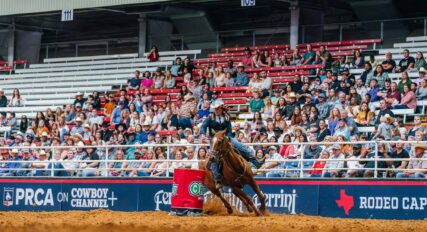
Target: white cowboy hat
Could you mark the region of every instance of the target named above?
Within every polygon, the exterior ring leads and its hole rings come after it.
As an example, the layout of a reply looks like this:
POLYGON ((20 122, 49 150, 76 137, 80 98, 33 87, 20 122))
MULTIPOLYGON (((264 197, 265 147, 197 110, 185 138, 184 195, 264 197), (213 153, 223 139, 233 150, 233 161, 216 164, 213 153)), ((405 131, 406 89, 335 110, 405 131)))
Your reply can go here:
POLYGON ((42 149, 39 153, 39 155, 47 155, 47 153, 43 150, 42 149))
POLYGON ((212 107, 214 109, 216 109, 224 105, 224 102, 221 100, 217 100, 213 102, 212 107))
POLYGON ((193 98, 194 100, 194 96, 190 94, 188 94, 184 96, 184 101, 187 101, 193 98))
POLYGON ((423 67, 422 66, 419 70, 419 73, 427 73, 427 70, 423 67))
POLYGON ((151 125, 150 121, 149 123, 147 119, 143 124, 143 126, 151 126, 151 125))
POLYGON ((413 147, 416 148, 420 148, 426 150, 427 150, 427 145, 423 143, 418 143, 413 147))
POLYGON ((243 63, 241 62, 239 63, 238 63, 237 67, 245 67, 243 63))
POLYGON ((76 93, 76 96, 80 96, 85 95, 83 93, 79 91, 79 92, 76 93))

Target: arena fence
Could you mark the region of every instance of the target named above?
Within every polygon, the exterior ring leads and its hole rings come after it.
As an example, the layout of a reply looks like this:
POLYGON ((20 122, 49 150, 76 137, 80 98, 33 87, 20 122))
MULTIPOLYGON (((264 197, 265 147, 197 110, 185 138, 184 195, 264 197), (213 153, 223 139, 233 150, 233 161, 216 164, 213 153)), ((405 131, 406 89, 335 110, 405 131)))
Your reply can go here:
MULTIPOLYGON (((20 160, 0 160, 0 176, 5 177, 15 176, 26 177, 30 176, 41 177, 51 176, 49 177, 65 176, 57 173, 66 173, 71 177, 109 177, 113 176, 128 177, 141 177, 137 173, 147 171, 150 167, 140 167, 144 164, 158 162, 154 170, 165 173, 159 176, 166 177, 172 177, 174 167, 196 167, 201 160, 197 160, 197 154, 194 155, 195 159, 189 160, 176 159, 171 154, 174 149, 182 147, 188 148, 194 147, 195 153, 199 147, 209 148, 210 144, 159 144, 141 145, 118 145, 86 146, 82 147, 74 146, 61 146, 57 147, 53 146, 27 147, 12 147, 20 152, 24 149, 29 149, 38 152, 42 150, 52 154, 50 159, 42 160, 32 160, 28 161, 20 160), (144 147, 151 149, 161 146, 164 150, 165 160, 152 159, 130 160, 122 159, 118 160, 111 157, 117 149, 140 149, 144 147), (59 158, 54 158, 55 151, 73 149, 79 148, 96 148, 100 156, 100 160, 63 160, 59 158), (114 164, 133 163, 126 168, 114 167, 114 164), (86 165, 90 162, 95 162, 100 164, 97 168, 91 168, 86 165), (43 164, 49 168, 38 168, 36 164, 43 164)), ((372 177, 377 178, 393 177, 398 173, 403 172, 408 169, 400 169, 397 167, 380 167, 380 162, 411 161, 427 161, 427 158, 417 158, 413 156, 405 159, 389 158, 383 158, 378 155, 378 144, 393 144, 400 143, 409 144, 412 146, 418 143, 414 141, 358 141, 356 142, 317 142, 295 143, 251 143, 246 145, 253 147, 260 146, 264 147, 288 145, 307 146, 313 145, 324 146, 330 146, 335 144, 352 145, 360 144, 359 145, 371 148, 370 155, 365 158, 355 157, 352 159, 344 158, 307 159, 302 151, 301 155, 293 159, 267 159, 266 163, 276 162, 279 164, 274 168, 264 169, 264 167, 253 171, 265 173, 260 175, 256 175, 256 178, 301 178, 310 177, 310 171, 321 171, 321 178, 326 171, 338 170, 344 175, 352 171, 362 172, 367 170, 372 172, 372 177), (313 168, 314 162, 323 162, 374 162, 374 167, 348 167, 348 165, 342 165, 338 167, 332 167, 328 166, 319 169, 313 168)), ((425 169, 409 169, 415 172, 425 172, 425 169)), ((3 147, 2 149, 13 149, 10 147, 3 147)))

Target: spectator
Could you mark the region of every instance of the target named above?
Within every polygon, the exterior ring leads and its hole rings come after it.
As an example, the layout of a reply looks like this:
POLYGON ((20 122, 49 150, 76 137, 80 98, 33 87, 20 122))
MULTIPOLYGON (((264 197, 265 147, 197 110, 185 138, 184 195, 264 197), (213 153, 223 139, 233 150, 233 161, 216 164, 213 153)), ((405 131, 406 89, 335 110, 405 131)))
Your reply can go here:
POLYGON ((181 57, 177 57, 175 60, 174 64, 171 66, 170 71, 171 76, 175 77, 179 76, 179 72, 178 74, 180 68, 182 64, 182 60, 181 57))
MULTIPOLYGON (((372 78, 377 80, 379 87, 382 88, 384 87, 385 83, 386 80, 389 79, 388 73, 384 71, 382 66, 380 65, 379 64, 376 68, 376 69, 373 74, 372 78)), ((367 83, 371 83, 371 80, 373 79, 369 79, 367 83)))
POLYGON ((352 67, 357 69, 360 68, 364 67, 365 62, 364 57, 361 53, 360 50, 356 50, 354 53, 352 64, 352 67))
POLYGON ((157 68, 155 73, 154 76, 154 87, 155 89, 159 89, 163 87, 164 85, 164 77, 161 69, 159 68, 157 68))
POLYGON ((302 60, 301 60, 303 65, 305 65, 313 63, 315 58, 316 53, 313 50, 312 52, 312 48, 310 44, 307 44, 306 49, 306 51, 303 56, 302 60))
POLYGON ((326 160, 324 159, 328 159, 330 154, 329 155, 329 151, 322 151, 322 153, 318 160, 316 161, 312 167, 313 168, 309 171, 310 177, 321 177, 323 173, 325 165, 326 165, 326 160))
POLYGON ((104 106, 104 114, 106 117, 110 117, 113 111, 116 107, 116 103, 114 97, 114 95, 110 93, 108 97, 108 101, 104 106))
POLYGON ((77 92, 73 105, 77 106, 77 104, 81 104, 79 105, 82 106, 86 100, 86 99, 83 98, 84 94, 85 93, 79 92, 77 92))
POLYGON ((133 77, 127 81, 128 83, 127 91, 132 90, 138 90, 141 84, 140 75, 140 71, 138 70, 136 70, 133 77))
POLYGON ((164 86, 162 87, 169 89, 174 88, 175 86, 175 82, 176 84, 175 78, 172 76, 172 72, 170 71, 166 71, 165 73, 164 86))
POLYGON ((340 150, 340 146, 338 144, 334 144, 330 149, 331 154, 329 158, 332 161, 327 161, 325 166, 324 167, 323 177, 341 177, 344 172, 343 167, 344 169, 344 161, 345 157, 344 154, 342 154, 340 150), (339 159, 337 160, 332 160, 334 159, 339 159))
POLYGON ((391 121, 394 120, 389 114, 387 114, 385 115, 380 117, 380 123, 376 132, 374 136, 373 135, 373 139, 379 138, 380 137, 385 139, 386 140, 390 140, 391 138, 391 121))
POLYGON ((0 89, 0 107, 6 107, 8 102, 7 98, 4 94, 4 90, 2 89, 0 89))
POLYGON ((249 79, 247 75, 244 70, 245 67, 243 63, 239 63, 237 66, 236 87, 237 86, 247 86, 249 83, 249 79))
POLYGON ((254 91, 253 94, 253 99, 249 101, 250 112, 253 113, 258 112, 262 112, 265 106, 264 102, 261 98, 260 100, 261 92, 257 91, 254 91))
POLYGON ((15 88, 13 91, 12 97, 8 105, 8 107, 17 107, 24 106, 24 99, 22 99, 20 93, 19 89, 15 88))
POLYGON ((191 74, 193 72, 194 66, 191 62, 191 60, 187 57, 186 57, 178 72, 179 75, 183 75, 184 73, 184 68, 187 68, 187 72, 191 74))
POLYGON ((291 65, 300 65, 301 63, 302 57, 301 55, 298 47, 296 47, 293 52, 291 57, 290 64, 291 65))
POLYGON ((407 72, 414 68, 415 60, 414 58, 409 55, 409 51, 408 49, 404 49, 403 52, 403 58, 404 59, 400 60, 399 64, 396 68, 396 72, 407 72))
POLYGON ((270 96, 270 91, 272 87, 272 80, 269 76, 268 78, 266 71, 262 70, 259 75, 262 81, 261 89, 262 93, 262 97, 270 96))
POLYGON ((410 130, 408 131, 407 135, 409 136, 413 136, 415 137, 416 132, 419 131, 423 133, 425 132, 425 128, 422 125, 420 116, 414 116, 414 124, 410 130))
POLYGON ((369 126, 371 124, 371 120, 373 115, 373 112, 370 112, 370 110, 367 102, 362 102, 360 108, 360 110, 356 117, 355 121, 357 124, 357 126, 361 126, 361 127, 365 126, 369 126))
POLYGON ((417 104, 417 99, 415 94, 412 90, 411 91, 407 85, 404 85, 403 88, 403 93, 402 98, 399 105, 396 105, 392 108, 397 109, 414 109, 415 111, 417 104))
POLYGON ((193 118, 196 114, 196 104, 194 101, 194 96, 190 95, 186 95, 184 98, 184 102, 180 108, 179 113, 179 126, 183 129, 189 128, 190 130, 193 126, 193 118))
POLYGON ((244 53, 245 51, 245 55, 242 57, 241 62, 245 67, 251 67, 252 65, 252 57, 251 50, 247 47, 246 49, 245 47, 244 53))
POLYGON ((397 87, 398 91, 402 94, 404 93, 403 89, 403 85, 404 87, 405 85, 409 87, 410 88, 412 83, 413 82, 409 79, 408 74, 407 72, 402 72, 401 80, 399 82, 397 87))
POLYGON ((152 46, 151 50, 150 51, 147 56, 147 58, 150 62, 154 62, 159 60, 159 56, 160 58, 158 50, 156 46, 152 46))
POLYGON ((386 60, 383 61, 381 65, 383 67, 384 71, 388 73, 392 73, 394 69, 396 66, 396 62, 392 59, 392 55, 391 52, 387 52, 385 56, 386 56, 386 60))
POLYGON ((410 159, 407 169, 400 173, 396 174, 397 179, 398 178, 425 178, 425 177, 427 173, 427 156, 425 152, 426 149, 427 151, 427 146, 424 144, 416 144, 414 147, 415 159, 410 159), (424 159, 425 160, 420 160, 420 159, 424 159))
POLYGON ((399 170, 394 173, 393 172, 393 176, 398 173, 402 173, 404 171, 400 169, 406 169, 407 165, 408 165, 408 161, 404 160, 403 161, 400 159, 410 159, 409 154, 404 148, 404 144, 402 139, 399 139, 395 145, 396 146, 396 150, 391 152, 390 154, 390 158, 396 159, 396 161, 393 161, 392 164, 393 169, 397 169, 399 170))
MULTIPOLYGON (((363 67, 364 67, 364 70, 361 75, 359 79, 357 80, 361 80, 363 86, 364 83, 369 83, 369 81, 373 78, 374 74, 371 63, 367 62, 366 62, 363 67)), ((362 85, 357 85, 360 86, 362 85)), ((376 65, 375 67, 377 67, 376 65)))
POLYGON ((260 56, 258 62, 258 66, 261 67, 272 67, 272 59, 270 55, 268 50, 264 50, 260 56))
POLYGON ((255 174, 257 175, 254 177, 261 177, 274 178, 281 177, 283 173, 283 171, 281 167, 282 166, 281 162, 283 159, 277 152, 277 148, 274 146, 270 146, 266 155, 265 153, 265 162, 255 174))
POLYGON ((389 117, 394 117, 394 113, 389 109, 388 109, 385 101, 383 100, 382 100, 378 103, 380 103, 380 109, 378 113, 377 117, 375 121, 375 124, 378 125, 380 124, 380 120, 381 116, 383 116, 387 114, 391 116, 389 117))
POLYGON ((421 70, 422 67, 424 70, 427 69, 427 62, 426 62, 422 52, 420 51, 419 50, 416 54, 416 56, 414 66, 417 70, 421 70))
POLYGON ((75 122, 75 126, 71 129, 70 134, 72 136, 76 134, 83 135, 84 133, 84 128, 82 127, 82 123, 83 123, 82 119, 78 117, 79 118, 76 118, 75 122))

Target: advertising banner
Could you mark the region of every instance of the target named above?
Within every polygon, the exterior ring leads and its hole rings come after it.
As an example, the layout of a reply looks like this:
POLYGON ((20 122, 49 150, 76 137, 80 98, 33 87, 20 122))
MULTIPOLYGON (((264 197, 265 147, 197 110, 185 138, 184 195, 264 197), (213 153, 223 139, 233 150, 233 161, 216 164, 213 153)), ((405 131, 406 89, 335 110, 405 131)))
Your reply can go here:
MULTIPOLYGON (((353 181, 321 180, 260 180, 258 183, 265 197, 267 209, 273 213, 316 215, 327 217, 354 218, 398 219, 427 219, 427 181, 365 181, 357 180, 353 181)), ((0 211, 47 211, 104 209, 124 211, 169 211, 171 207, 172 193, 172 180, 168 179, 0 179, 0 196, 2 200, 0 211)), ((225 189, 224 195, 235 208, 243 212, 245 207, 240 201, 229 189, 225 189)), ((257 196, 248 186, 244 190, 251 198, 257 207, 261 206, 257 196)), ((207 191, 204 195, 205 201, 213 195, 207 191)))

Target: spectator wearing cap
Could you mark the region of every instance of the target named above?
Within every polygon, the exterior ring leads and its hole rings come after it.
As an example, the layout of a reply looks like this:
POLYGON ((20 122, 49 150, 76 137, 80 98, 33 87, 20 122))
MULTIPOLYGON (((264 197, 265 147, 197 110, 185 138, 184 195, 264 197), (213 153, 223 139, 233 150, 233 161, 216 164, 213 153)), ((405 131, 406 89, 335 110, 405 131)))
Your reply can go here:
POLYGON ((327 161, 325 166, 324 169, 323 177, 339 177, 341 176, 343 172, 345 155, 341 153, 339 144, 334 144, 334 145, 330 147, 330 152, 331 154, 329 158, 330 160, 327 161), (341 159, 339 160, 332 160, 334 159, 341 159))
POLYGON ((40 138, 41 142, 41 145, 44 146, 50 146, 50 141, 48 140, 49 138, 47 137, 49 137, 48 133, 44 132, 43 132, 40 138))
POLYGON ((71 136, 73 136, 77 133, 81 135, 84 133, 84 128, 82 126, 82 119, 79 117, 78 116, 75 120, 75 124, 71 130, 70 133, 71 136))
MULTIPOLYGON (((320 156, 322 149, 319 145, 315 144, 311 144, 311 145, 306 146, 303 153, 304 155, 304 159, 316 159, 320 156)), ((309 137, 309 142, 317 142, 317 138, 313 135, 309 137)))
POLYGON ((317 107, 319 119, 326 119, 329 115, 330 109, 331 111, 331 106, 326 101, 326 96, 324 93, 320 93, 318 96, 318 102, 316 105, 316 109, 317 107))
POLYGON ((247 86, 249 83, 249 78, 244 69, 245 68, 243 63, 239 63, 237 67, 236 85, 237 86, 247 86))
POLYGON ((340 135, 344 136, 348 142, 349 138, 350 139, 351 134, 346 122, 347 121, 343 118, 340 118, 338 122, 338 124, 334 131, 333 137, 338 137, 340 135))
MULTIPOLYGON (((113 131, 109 129, 109 124, 107 122, 103 122, 101 126, 101 128, 102 128, 100 132, 101 132, 101 137, 103 141, 109 141, 110 139, 113 135, 113 131)), ((115 126, 113 124, 112 127, 113 125, 113 130, 115 130, 115 126)))
POLYGON ((6 107, 8 102, 7 98, 4 94, 4 90, 2 89, 0 89, 0 107, 6 107))
POLYGON ((28 119, 26 115, 22 115, 21 118, 20 122, 19 123, 19 131, 23 133, 26 133, 27 129, 28 129, 29 123, 28 119))
POLYGON ((359 133, 357 124, 353 117, 350 117, 348 112, 347 110, 343 110, 341 113, 341 117, 345 120, 347 126, 350 132, 351 137, 352 136, 355 135, 359 133))
POLYGON ((21 150, 22 156, 21 160, 23 161, 27 161, 29 162, 23 162, 19 163, 19 169, 16 173, 17 176, 28 176, 31 174, 31 170, 29 170, 31 167, 31 163, 30 161, 34 161, 34 159, 31 154, 29 149, 25 148, 21 150))
POLYGON ((10 157, 9 150, 7 149, 3 149, 1 152, 2 157, 1 158, 2 163, 0 163, 0 176, 9 176, 11 171, 10 168, 12 165, 12 158, 10 157), (6 162, 7 161, 9 162, 6 162))

